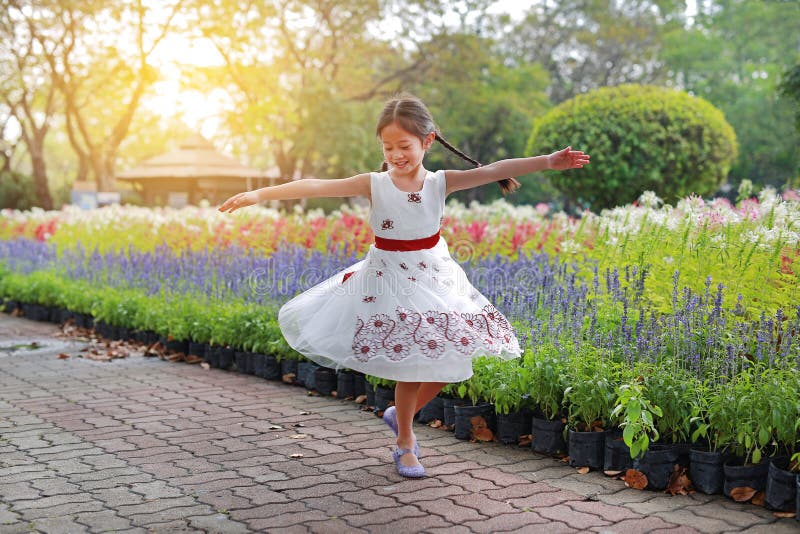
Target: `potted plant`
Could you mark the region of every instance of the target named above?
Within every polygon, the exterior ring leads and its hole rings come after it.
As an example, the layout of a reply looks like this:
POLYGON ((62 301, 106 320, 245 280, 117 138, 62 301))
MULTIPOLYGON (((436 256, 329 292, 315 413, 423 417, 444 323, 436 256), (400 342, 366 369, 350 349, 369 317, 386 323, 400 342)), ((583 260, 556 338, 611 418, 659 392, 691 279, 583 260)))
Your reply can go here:
POLYGON ((605 432, 617 399, 616 390, 621 378, 623 368, 621 364, 612 360, 595 347, 585 347, 580 353, 570 360, 570 373, 571 383, 564 391, 564 403, 567 408, 567 414, 569 462, 572 466, 594 469, 602 469, 605 455, 605 432))
POLYGON ((764 395, 763 382, 764 371, 762 365, 749 365, 727 382, 720 384, 717 390, 718 394, 709 400, 708 415, 710 424, 719 432, 722 442, 731 444, 734 457, 726 461, 723 466, 724 477, 723 492, 726 496, 731 496, 731 491, 739 487, 748 487, 760 492, 765 489, 769 463, 765 458, 765 453, 773 438, 773 432, 770 399, 764 395))
POLYGON ((458 390, 461 383, 449 383, 443 387, 439 394, 442 398, 443 410, 442 428, 449 430, 454 430, 455 424, 455 405, 463 405, 467 403, 463 396, 458 396, 458 390))
POLYGON ((697 383, 693 401, 690 421, 693 426, 691 437, 693 445, 690 451, 690 477, 695 488, 703 493, 710 494, 722 493, 724 480, 724 464, 730 456, 723 448, 722 434, 712 422, 709 410, 710 406, 710 400, 719 394, 715 385, 707 381, 697 383))
POLYGON ((532 412, 529 392, 531 388, 527 380, 530 374, 523 372, 522 362, 518 359, 504 361, 495 359, 490 366, 486 369, 488 381, 487 399, 495 406, 496 432, 498 441, 505 444, 517 444, 522 436, 529 436, 532 432, 532 412))
POLYGON ((520 371, 523 383, 528 384, 527 394, 531 404, 540 415, 532 417, 532 438, 531 447, 534 451, 550 454, 564 454, 568 450, 563 434, 566 421, 563 410, 564 392, 568 384, 568 359, 564 356, 553 345, 545 345, 524 356, 520 371))
POLYGON ((490 403, 486 401, 489 395, 491 378, 489 370, 495 363, 487 358, 479 358, 473 361, 473 375, 468 379, 460 383, 457 388, 457 397, 470 400, 468 404, 454 405, 454 434, 457 439, 470 439, 473 435, 472 417, 482 417, 487 427, 494 433, 496 429, 495 418, 495 407, 490 403))
POLYGON ((621 471, 633 467, 633 460, 638 459, 648 451, 651 442, 657 440, 659 436, 655 421, 662 413, 659 407, 652 404, 647 396, 645 386, 637 380, 633 380, 621 385, 617 389, 616 405, 611 414, 612 420, 618 421, 618 426, 622 429, 621 440, 616 440, 612 433, 608 433, 605 442, 604 469, 609 470, 621 471))
POLYGON ((382 378, 370 375, 366 375, 366 380, 374 389, 374 411, 379 415, 394 402, 394 397, 396 381, 382 378))
POLYGON ((785 512, 794 511, 796 506, 798 477, 800 473, 800 402, 797 395, 800 390, 800 373, 782 369, 775 369, 765 380, 765 394, 769 395, 775 440, 781 450, 779 455, 771 459, 769 467, 765 492, 765 502, 772 509, 785 512))

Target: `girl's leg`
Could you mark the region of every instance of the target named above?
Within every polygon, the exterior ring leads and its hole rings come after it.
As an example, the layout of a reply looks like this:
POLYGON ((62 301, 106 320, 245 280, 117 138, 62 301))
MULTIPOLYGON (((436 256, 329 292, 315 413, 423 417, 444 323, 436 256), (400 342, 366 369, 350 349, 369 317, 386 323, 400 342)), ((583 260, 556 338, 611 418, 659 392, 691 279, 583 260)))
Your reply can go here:
MULTIPOLYGON (((411 449, 415 440, 415 436, 413 432, 412 424, 418 400, 419 391, 421 386, 421 382, 397 382, 395 390, 395 402, 398 431, 397 444, 399 448, 407 449, 411 449)), ((410 466, 414 466, 419 464, 418 460, 413 454, 407 453, 402 456, 400 460, 403 465, 410 466)))
POLYGON ((423 407, 438 394, 447 383, 445 382, 422 382, 418 390, 416 408, 414 413, 418 412, 423 407))

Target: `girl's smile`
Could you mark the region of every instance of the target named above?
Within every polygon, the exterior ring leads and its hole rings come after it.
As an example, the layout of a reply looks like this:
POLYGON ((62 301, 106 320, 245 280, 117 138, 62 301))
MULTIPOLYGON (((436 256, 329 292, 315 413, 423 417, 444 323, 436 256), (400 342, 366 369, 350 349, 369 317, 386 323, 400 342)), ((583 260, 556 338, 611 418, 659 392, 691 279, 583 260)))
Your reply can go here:
POLYGON ((383 154, 385 160, 391 168, 391 173, 394 177, 415 182, 420 174, 425 172, 422 163, 425 153, 433 141, 434 133, 422 139, 404 129, 394 121, 381 130, 380 136, 383 146, 383 154))

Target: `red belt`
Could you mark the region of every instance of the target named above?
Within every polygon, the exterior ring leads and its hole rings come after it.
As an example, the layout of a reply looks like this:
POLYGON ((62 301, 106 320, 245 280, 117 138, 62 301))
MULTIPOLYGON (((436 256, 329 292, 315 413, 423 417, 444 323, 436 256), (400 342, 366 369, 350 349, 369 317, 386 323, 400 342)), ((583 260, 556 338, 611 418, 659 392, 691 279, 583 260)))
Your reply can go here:
POLYGON ((375 246, 379 249, 391 251, 411 251, 429 249, 434 247, 438 242, 440 238, 440 230, 433 235, 425 238, 408 240, 390 239, 375 236, 375 246))

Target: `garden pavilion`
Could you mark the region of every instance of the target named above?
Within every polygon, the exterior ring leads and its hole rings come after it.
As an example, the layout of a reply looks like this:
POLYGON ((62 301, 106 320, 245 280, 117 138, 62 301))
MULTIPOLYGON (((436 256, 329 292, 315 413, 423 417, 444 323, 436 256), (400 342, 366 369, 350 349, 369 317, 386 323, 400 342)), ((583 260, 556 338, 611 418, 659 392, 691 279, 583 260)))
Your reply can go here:
POLYGON ((141 204, 148 206, 161 206, 182 207, 186 205, 198 205, 202 200, 206 200, 212 205, 218 205, 235 193, 251 190, 288 181, 279 177, 278 169, 265 172, 253 169, 216 150, 212 143, 196 133, 182 142, 177 149, 144 161, 134 168, 118 173, 116 178, 132 185, 133 189, 141 195, 141 204))

